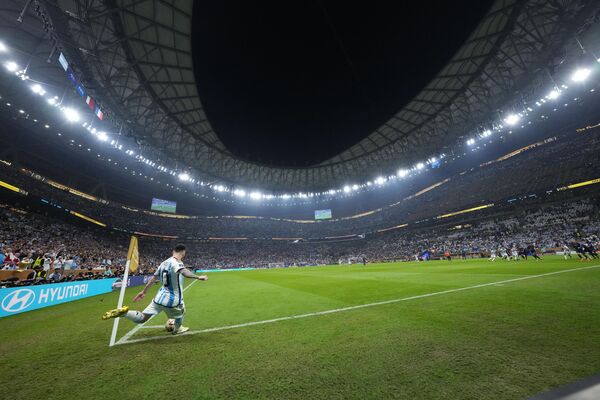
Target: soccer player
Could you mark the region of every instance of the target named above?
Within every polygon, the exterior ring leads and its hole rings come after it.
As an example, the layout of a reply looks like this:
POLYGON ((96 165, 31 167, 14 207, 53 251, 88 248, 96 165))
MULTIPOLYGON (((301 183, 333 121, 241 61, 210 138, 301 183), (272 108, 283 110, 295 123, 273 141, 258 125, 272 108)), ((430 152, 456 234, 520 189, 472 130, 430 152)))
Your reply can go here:
POLYGON ((510 261, 510 259, 507 252, 506 248, 503 245, 500 249, 500 252, 502 259, 509 261, 510 261))
POLYGON ((519 253, 517 249, 516 245, 513 245, 511 252, 512 253, 512 257, 514 261, 519 261, 519 253))
POLYGON ((184 267, 182 260, 185 256, 186 252, 186 247, 182 244, 177 244, 174 248, 171 257, 161 263, 154 274, 148 281, 143 290, 134 297, 133 301, 136 302, 144 298, 150 287, 158 280, 162 285, 153 300, 142 312, 130 310, 128 306, 126 306, 108 311, 101 318, 105 320, 122 316, 136 323, 140 324, 145 322, 151 317, 161 312, 165 312, 169 319, 174 319, 175 323, 173 329, 172 334, 178 334, 186 332, 190 328, 182 326, 185 309, 183 298, 183 285, 184 277, 205 281, 209 278, 205 275, 198 276, 188 269, 184 267))
POLYGON ((585 244, 584 242, 582 246, 584 250, 590 256, 595 259, 598 259, 599 257, 595 248, 591 240, 588 240, 585 244))
POLYGON ((571 251, 569 247, 568 247, 566 243, 564 243, 563 246, 563 256, 566 261, 568 256, 569 259, 571 259, 571 251))
POLYGON ((491 261, 495 261, 496 257, 496 250, 494 247, 491 251, 491 254, 488 260, 491 261))
POLYGON ((542 260, 537 253, 537 251, 534 245, 533 244, 529 244, 531 245, 528 245, 527 250, 528 255, 532 257, 537 261, 538 261, 542 260))
POLYGON ((444 257, 447 261, 451 261, 451 254, 449 250, 446 250, 444 253, 444 257))
POLYGON ((574 242, 574 249, 580 261, 589 261, 590 259, 586 253, 584 248, 582 244, 578 242, 574 242))

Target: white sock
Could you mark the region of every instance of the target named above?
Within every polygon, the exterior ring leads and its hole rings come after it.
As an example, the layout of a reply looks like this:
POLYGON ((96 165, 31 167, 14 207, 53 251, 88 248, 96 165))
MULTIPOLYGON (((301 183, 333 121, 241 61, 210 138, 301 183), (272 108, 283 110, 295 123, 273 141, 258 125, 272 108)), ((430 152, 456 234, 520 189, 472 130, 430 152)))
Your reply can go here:
POLYGON ((124 317, 136 323, 142 323, 144 318, 143 313, 139 311, 128 311, 124 317))

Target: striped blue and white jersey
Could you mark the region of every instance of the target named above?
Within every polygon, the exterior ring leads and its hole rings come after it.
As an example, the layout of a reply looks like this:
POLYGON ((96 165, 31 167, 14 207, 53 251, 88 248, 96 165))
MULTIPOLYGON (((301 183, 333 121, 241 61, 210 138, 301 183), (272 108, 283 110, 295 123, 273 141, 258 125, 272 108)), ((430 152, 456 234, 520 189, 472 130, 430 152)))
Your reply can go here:
POLYGON ((184 277, 179 273, 184 267, 182 262, 171 256, 170 258, 162 262, 154 274, 162 285, 154 298, 154 302, 160 305, 168 307, 176 307, 183 304, 183 285, 184 277))

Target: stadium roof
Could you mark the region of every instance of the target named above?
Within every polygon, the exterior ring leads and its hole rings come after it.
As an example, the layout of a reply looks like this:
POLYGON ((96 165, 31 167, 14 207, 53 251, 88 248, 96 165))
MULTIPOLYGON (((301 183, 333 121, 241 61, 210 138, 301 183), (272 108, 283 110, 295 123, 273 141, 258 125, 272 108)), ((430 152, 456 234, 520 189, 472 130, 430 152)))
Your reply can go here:
POLYGON ((93 93, 123 132, 136 138, 140 144, 150 147, 193 170, 204 179, 274 190, 321 190, 351 182, 371 179, 380 174, 392 174, 452 145, 460 138, 486 126, 492 120, 498 120, 499 112, 534 97, 537 88, 547 89, 555 68, 567 58, 582 54, 575 39, 587 25, 598 9, 600 3, 588 0, 558 1, 534 0, 525 1, 497 0, 479 25, 451 60, 416 97, 376 130, 355 145, 320 164, 302 168, 276 167, 249 162, 235 157, 219 140, 204 112, 193 72, 191 50, 192 0, 129 0, 85 1, 67 0, 34 2, 26 9, 22 24, 15 21, 28 1, 7 0, 2 2, 1 33, 9 36, 20 50, 30 55, 29 68, 43 70, 50 81, 64 81, 64 73, 46 60, 54 60, 59 50, 66 54, 89 91, 93 93))

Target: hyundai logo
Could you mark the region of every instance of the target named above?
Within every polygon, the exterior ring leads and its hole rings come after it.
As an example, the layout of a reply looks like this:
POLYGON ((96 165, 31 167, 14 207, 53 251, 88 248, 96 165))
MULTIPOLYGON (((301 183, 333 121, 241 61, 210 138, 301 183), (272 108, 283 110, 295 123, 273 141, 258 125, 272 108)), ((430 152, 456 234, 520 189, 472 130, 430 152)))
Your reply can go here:
POLYGON ((21 311, 27 308, 34 302, 35 298, 35 294, 32 290, 28 289, 20 289, 12 292, 5 297, 2 302, 1 306, 4 311, 13 313, 21 311))

